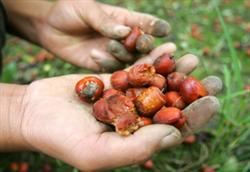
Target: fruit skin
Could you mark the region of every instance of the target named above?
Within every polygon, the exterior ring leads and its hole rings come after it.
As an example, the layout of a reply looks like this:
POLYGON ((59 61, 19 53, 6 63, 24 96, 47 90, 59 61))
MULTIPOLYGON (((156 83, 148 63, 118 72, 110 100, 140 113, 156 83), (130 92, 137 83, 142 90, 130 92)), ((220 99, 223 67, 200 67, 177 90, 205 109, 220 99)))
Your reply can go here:
POLYGON ((185 80, 186 76, 186 74, 178 72, 174 72, 170 74, 167 77, 168 90, 171 91, 179 91, 179 90, 181 83, 185 80))
POLYGON ((153 122, 151 118, 145 117, 140 117, 139 122, 139 126, 142 127, 153 124, 153 122))
POLYGON ((175 60, 172 58, 174 57, 169 54, 166 53, 156 59, 154 62, 154 66, 156 71, 156 73, 160 74, 166 77, 167 75, 175 70, 176 66, 175 60))
POLYGON ((148 64, 139 64, 130 68, 129 72, 128 73, 128 78, 129 84, 133 86, 134 87, 141 87, 149 85, 151 81, 155 74, 155 69, 152 65, 148 64))
POLYGON ((142 33, 141 29, 139 27, 135 26, 129 34, 124 41, 124 45, 126 49, 130 52, 132 52, 136 50, 136 42, 138 38, 142 33))
POLYGON ((106 90, 103 92, 103 98, 107 98, 117 94, 124 95, 124 93, 122 91, 111 88, 106 90))
POLYGON ((125 71, 119 70, 121 71, 117 71, 112 74, 111 79, 111 83, 112 87, 118 90, 125 90, 129 88, 128 75, 129 74, 125 71))
POLYGON ((95 118, 102 122, 115 126, 117 132, 121 135, 125 136, 129 135, 135 131, 139 128, 139 116, 137 115, 135 107, 132 101, 127 97, 123 95, 116 94, 107 98, 103 98, 97 101, 93 106, 93 114, 95 118))
POLYGON ((96 77, 92 76, 88 76, 90 77, 84 77, 83 79, 79 80, 75 86, 75 90, 77 94, 80 98, 82 100, 86 102, 93 102, 100 98, 102 95, 104 87, 104 85, 102 81, 96 77))
POLYGON ((140 53, 145 53, 145 54, 150 52, 154 47, 154 37, 148 34, 143 34, 139 36, 136 42, 136 47, 137 51, 142 52, 140 53))
POLYGON ((202 83, 193 77, 188 76, 181 84, 180 87, 180 93, 186 103, 191 103, 196 100, 200 98, 208 95, 208 93, 206 89, 202 84, 202 83))
POLYGON ((138 97, 136 96, 139 96, 142 92, 143 91, 147 88, 131 88, 127 89, 125 94, 127 94, 125 95, 133 101, 136 101, 134 100, 138 97))
POLYGON ((165 77, 163 77, 163 76, 159 74, 155 74, 151 80, 150 84, 148 85, 153 86, 154 86, 158 88, 162 91, 164 92, 165 91, 167 87, 167 83, 165 77))
POLYGON ((184 109, 185 107, 185 103, 183 99, 178 92, 172 91, 171 92, 167 92, 165 95, 166 105, 168 107, 175 107, 179 109, 184 109))
POLYGON ((176 128, 181 129, 185 124, 186 120, 187 120, 185 116, 182 116, 174 125, 176 128))
POLYGON ((163 107, 162 109, 157 112, 153 118, 153 120, 155 123, 164 124, 174 124, 181 118, 182 114, 182 112, 178 109, 174 107, 163 107))
POLYGON ((149 117, 153 116, 153 114, 159 110, 166 102, 165 101, 165 97, 163 93, 158 89, 160 88, 154 87, 150 87, 146 89, 136 98, 135 103, 136 108, 140 114, 144 116, 149 117))

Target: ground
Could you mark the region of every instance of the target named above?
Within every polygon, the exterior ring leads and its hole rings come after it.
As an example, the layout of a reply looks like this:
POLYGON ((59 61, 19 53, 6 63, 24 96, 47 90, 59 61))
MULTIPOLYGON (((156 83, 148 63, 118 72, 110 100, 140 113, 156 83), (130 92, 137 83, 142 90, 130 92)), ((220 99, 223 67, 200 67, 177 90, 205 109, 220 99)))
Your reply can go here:
MULTIPOLYGON (((164 42, 172 41, 176 43, 178 48, 175 57, 178 58, 186 53, 192 53, 198 56, 200 60, 200 64, 197 70, 191 74, 200 79, 208 75, 217 75, 223 80, 224 86, 223 92, 218 96, 223 107, 217 117, 205 128, 200 132, 196 134, 198 140, 193 144, 183 144, 169 150, 156 154, 152 158, 155 166, 153 171, 188 172, 192 171, 195 172, 201 171, 202 167, 206 165, 211 166, 220 172, 250 172, 250 93, 246 91, 246 86, 250 84, 250 12, 250 0, 225 0, 217 1, 187 0, 183 1, 171 0, 106 0, 103 2, 114 4, 134 10, 150 13, 168 21, 172 27, 172 32, 169 37, 157 40, 158 45, 164 42)), ((4 50, 4 68, 1 79, 2 82, 17 83, 29 83, 36 79, 74 73, 85 73, 90 71, 77 68, 69 64, 65 63, 38 47, 30 44, 14 37, 8 36, 7 44, 4 50)), ((45 155, 37 153, 11 153, 11 154, 0 154, 0 171, 10 171, 9 167, 11 162, 28 162, 30 171, 42 171, 45 164, 50 165, 55 172, 61 172, 68 171, 77 172, 78 170, 71 167, 58 160, 50 158, 45 155)), ((116 172, 135 171, 150 171, 140 166, 136 166, 110 170, 116 172)))

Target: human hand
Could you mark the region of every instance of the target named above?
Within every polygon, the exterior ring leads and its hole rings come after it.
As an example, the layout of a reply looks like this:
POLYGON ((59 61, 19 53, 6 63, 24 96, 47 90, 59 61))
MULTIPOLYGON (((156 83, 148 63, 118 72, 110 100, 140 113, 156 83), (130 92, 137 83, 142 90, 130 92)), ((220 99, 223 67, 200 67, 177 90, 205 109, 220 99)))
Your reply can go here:
MULTIPOLYGON (((216 114, 219 109, 219 103, 216 97, 210 96, 204 97, 194 102, 183 110, 187 120, 187 125, 180 131, 172 126, 156 124, 143 127, 128 137, 123 137, 116 133, 111 131, 107 126, 97 121, 92 115, 92 105, 80 101, 74 91, 74 87, 77 81, 86 75, 70 75, 36 81, 29 85, 26 92, 25 101, 26 106, 22 121, 22 135, 33 150, 42 152, 66 162, 82 170, 89 171, 108 169, 128 165, 140 163, 149 158, 154 153, 159 150, 169 148, 178 144, 182 141, 182 137, 196 131, 206 124, 212 116, 216 114)), ((197 57, 189 54, 181 58, 177 63, 177 71, 188 73, 195 69, 198 63, 197 57)), ((221 80, 215 77, 208 77, 202 81, 205 86, 211 95, 214 95, 221 90, 221 80)), ((110 74, 95 75, 103 81, 106 88, 110 88, 110 74)), ((159 54, 161 49, 158 48, 158 51, 154 51, 150 56, 143 59, 151 63, 159 54)))
POLYGON ((123 68, 125 63, 117 59, 106 51, 106 47, 111 38, 119 39, 125 37, 130 31, 130 27, 137 26, 139 25, 144 32, 157 36, 165 36, 170 32, 170 27, 168 23, 150 15, 141 13, 134 12, 118 7, 107 5, 90 0, 84 0, 86 1, 78 0, 70 1, 66 0, 56 1, 50 9, 44 20, 43 24, 38 27, 39 31, 38 34, 41 45, 50 51, 62 58, 62 59, 78 66, 88 68, 97 71, 111 71, 123 68))

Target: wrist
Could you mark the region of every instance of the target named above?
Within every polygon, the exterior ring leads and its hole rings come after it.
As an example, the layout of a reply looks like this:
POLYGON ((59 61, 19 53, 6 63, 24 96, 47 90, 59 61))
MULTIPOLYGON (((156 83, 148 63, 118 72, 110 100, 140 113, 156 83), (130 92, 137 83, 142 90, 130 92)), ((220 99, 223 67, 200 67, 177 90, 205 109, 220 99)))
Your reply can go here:
POLYGON ((46 19, 49 12, 53 4, 53 3, 46 0, 35 0, 37 1, 29 0, 22 0, 18 1, 14 0, 3 0, 3 2, 7 15, 8 22, 7 25, 7 31, 11 33, 21 37, 39 45, 40 45, 39 32, 40 28, 46 23, 46 19))
POLYGON ((0 151, 26 150, 31 148, 30 147, 23 136, 22 131, 22 122, 23 116, 25 109, 25 95, 27 86, 14 85, 10 84, 0 84, 0 103, 1 101, 0 108, 0 151))

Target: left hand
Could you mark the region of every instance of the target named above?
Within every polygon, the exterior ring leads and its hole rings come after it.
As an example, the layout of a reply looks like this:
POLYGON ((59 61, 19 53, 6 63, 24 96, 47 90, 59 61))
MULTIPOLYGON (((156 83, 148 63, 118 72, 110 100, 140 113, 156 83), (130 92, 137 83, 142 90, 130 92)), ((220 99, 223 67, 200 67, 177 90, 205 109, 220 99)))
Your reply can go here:
POLYGON ((136 12, 129 11, 129 10, 100 3, 93 0, 76 0, 72 1, 64 0, 60 0, 53 4, 45 18, 42 25, 39 25, 38 30, 39 41, 42 46, 66 61, 78 66, 98 71, 111 71, 118 68, 124 67, 124 63, 118 60, 106 51, 107 44, 110 38, 120 39, 125 37, 130 31, 131 27, 139 25, 144 32, 157 36, 166 36, 170 32, 170 27, 168 23, 150 15, 136 12), (158 21, 162 22, 160 28, 158 24, 158 27, 162 30, 157 32, 159 35, 156 34, 156 26, 158 21))

